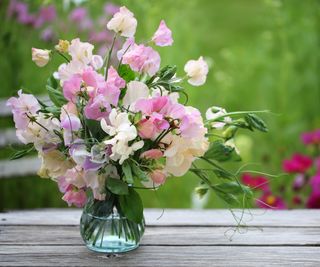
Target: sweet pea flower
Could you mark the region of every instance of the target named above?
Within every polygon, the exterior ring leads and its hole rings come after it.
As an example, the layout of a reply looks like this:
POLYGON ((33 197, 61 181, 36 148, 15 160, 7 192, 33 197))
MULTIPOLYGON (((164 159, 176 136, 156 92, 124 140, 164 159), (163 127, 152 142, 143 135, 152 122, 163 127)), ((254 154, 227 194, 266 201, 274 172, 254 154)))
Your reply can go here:
POLYGON ((123 105, 126 107, 128 107, 135 104, 139 99, 144 99, 149 97, 149 89, 145 83, 138 81, 130 81, 127 85, 127 90, 125 95, 123 99, 123 105))
POLYGON ((73 21, 74 22, 79 23, 87 17, 87 9, 83 7, 78 7, 74 9, 73 9, 70 14, 69 16, 69 20, 73 21))
POLYGON ((188 106, 190 107, 185 107, 185 115, 181 118, 181 122, 179 127, 182 137, 189 138, 196 138, 199 136, 203 136, 204 132, 206 132, 206 128, 204 128, 203 122, 200 111, 198 109, 188 106))
POLYGON ((152 149, 148 150, 144 152, 140 155, 140 158, 151 159, 158 159, 162 157, 163 157, 163 152, 161 150, 157 149, 152 149))
POLYGON ((30 116, 34 116, 41 109, 40 105, 38 101, 34 96, 30 94, 26 94, 22 93, 22 90, 18 90, 18 99, 17 97, 13 97, 9 98, 5 105, 12 109, 13 117, 15 123, 15 127, 18 129, 25 129, 30 121, 31 120, 27 117, 27 113, 30 116))
POLYGON ((162 47, 165 46, 171 46, 173 42, 172 36, 172 32, 171 31, 167 26, 164 20, 161 20, 160 24, 157 30, 154 34, 152 38, 152 41, 157 45, 162 47))
POLYGON ((83 169, 79 166, 74 166, 76 167, 67 170, 64 175, 65 177, 66 182, 70 184, 75 186, 80 189, 86 185, 85 181, 83 177, 83 169))
POLYGON ((77 131, 81 128, 81 124, 80 120, 76 115, 72 114, 68 114, 62 118, 61 121, 60 125, 62 129, 73 131, 77 131))
POLYGON ((207 120, 213 121, 211 122, 211 127, 218 129, 222 129, 225 125, 232 122, 232 119, 228 116, 221 118, 221 121, 214 121, 215 120, 222 116, 223 116, 228 113, 227 112, 226 110, 220 107, 212 106, 214 107, 211 107, 207 110, 205 115, 207 120))
POLYGON ((67 100, 72 102, 75 103, 76 101, 77 94, 80 92, 82 82, 82 78, 81 75, 77 74, 73 74, 70 79, 65 81, 63 84, 63 94, 64 96, 67 100))
POLYGON ((85 116, 89 119, 98 120, 100 120, 107 117, 111 110, 111 108, 110 104, 103 95, 99 94, 98 95, 90 99, 85 107, 84 112, 85 116))
POLYGON ((137 20, 135 19, 134 14, 130 11, 124 6, 119 8, 121 9, 116 13, 114 15, 110 21, 108 22, 107 27, 108 29, 120 34, 121 36, 126 37, 133 37, 136 31, 137 24, 137 20))
POLYGON ((116 5, 111 3, 106 3, 108 4, 105 4, 104 8, 104 12, 108 15, 113 15, 119 11, 119 6, 116 5))
POLYGON ((72 40, 69 49, 69 53, 74 61, 75 60, 76 60, 83 63, 84 64, 88 64, 91 62, 92 58, 92 53, 94 46, 91 44, 87 42, 81 42, 79 38, 77 38, 72 40))
POLYGON ((148 119, 144 119, 139 122, 137 127, 138 127, 139 136, 144 139, 153 139, 156 133, 156 128, 152 120, 148 119))
POLYGON ((121 60, 123 56, 129 49, 129 48, 135 44, 135 40, 132 36, 132 38, 127 38, 122 47, 117 53, 117 57, 119 61, 121 60))
POLYGON ((202 56, 197 60, 189 60, 184 67, 184 71, 186 72, 188 77, 189 77, 188 81, 191 85, 196 86, 200 86, 204 84, 206 80, 206 77, 208 73, 208 65, 204 60, 202 56))
POLYGON ((160 66, 160 60, 161 62, 160 56, 157 52, 150 47, 145 46, 141 44, 142 45, 133 44, 123 56, 122 59, 123 64, 128 64, 133 71, 136 71, 140 73, 146 73, 151 76, 152 76, 159 70, 160 66))
POLYGON ((150 177, 153 182, 157 185, 160 185, 165 183, 166 179, 166 175, 162 170, 156 169, 158 170, 154 170, 151 174, 150 172, 150 177))
POLYGON ((51 50, 46 50, 34 48, 32 48, 32 61, 35 62, 36 65, 40 67, 44 67, 49 62, 50 58, 50 56, 51 50))
POLYGON ((307 171, 312 165, 313 162, 312 159, 307 156, 300 154, 294 154, 291 159, 287 159, 283 161, 283 165, 282 166, 284 171, 288 172, 289 173, 303 173, 307 171))
POLYGON ((57 178, 57 182, 59 190, 62 193, 66 193, 67 191, 72 189, 72 185, 70 185, 70 184, 66 182, 66 180, 64 176, 61 176, 57 178))
POLYGON ((119 89, 124 88, 126 84, 124 79, 121 78, 116 70, 111 66, 108 70, 107 83, 110 84, 119 89))
POLYGON ((67 191, 62 198, 63 200, 67 202, 69 206, 74 205, 79 208, 83 207, 85 204, 87 200, 87 197, 85 191, 81 189, 76 191, 72 190, 67 191))
POLYGON ((91 63, 90 63, 92 67, 96 70, 98 70, 102 68, 103 66, 103 60, 101 56, 99 55, 93 55, 91 61, 91 63))

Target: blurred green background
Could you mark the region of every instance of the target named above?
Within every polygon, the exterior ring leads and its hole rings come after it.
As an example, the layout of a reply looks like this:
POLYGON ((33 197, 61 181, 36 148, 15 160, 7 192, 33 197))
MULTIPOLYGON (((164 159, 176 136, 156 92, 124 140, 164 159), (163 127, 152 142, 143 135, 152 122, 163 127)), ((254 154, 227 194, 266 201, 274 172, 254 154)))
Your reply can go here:
MULTIPOLYGON (((242 153, 243 163, 252 163, 251 169, 272 173, 281 173, 281 160, 302 147, 298 138, 301 132, 320 127, 320 80, 319 76, 320 58, 319 50, 320 40, 320 0, 278 0, 187 0, 162 0, 112 1, 119 5, 125 5, 134 12, 138 21, 137 42, 147 41, 157 28, 160 20, 164 19, 173 32, 174 46, 157 49, 162 57, 162 64, 177 64, 179 74, 183 75, 183 66, 187 60, 197 58, 202 54, 212 65, 205 86, 194 88, 188 86, 189 104, 199 108, 203 112, 212 105, 225 107, 228 111, 270 109, 273 114, 263 115, 270 128, 269 134, 253 133, 240 133, 236 141, 242 153)), ((62 62, 54 59, 47 67, 39 69, 31 60, 31 47, 51 48, 53 44, 39 40, 39 31, 18 23, 14 20, 6 18, 6 12, 9 1, 0 1, 1 22, 0 35, 0 98, 6 98, 16 94, 17 90, 22 87, 35 94, 43 93, 46 79, 62 62)), ((6 179, 0 178, 0 210, 42 207, 66 207, 54 182, 33 176, 6 179)), ((193 196, 193 189, 198 183, 197 177, 190 175, 168 180, 164 186, 156 191, 141 191, 145 207, 178 208, 185 208, 198 206, 193 196)), ((81 6, 88 8, 92 17, 102 15, 102 8, 106 1, 95 1, 82 2, 81 6)), ((209 208, 218 208, 224 206, 212 193, 203 205, 209 208)), ((272 186, 276 188, 286 186, 290 181, 285 176, 272 180, 272 186)), ((63 9, 61 1, 52 1, 57 6, 59 18, 66 18, 70 10, 63 9)), ((63 33, 58 37, 70 39, 79 36, 73 25, 69 25, 69 34, 63 33)), ((42 4, 49 4, 50 1, 24 1, 30 4, 30 9, 37 9, 42 4)), ((14 126, 10 118, 0 118, 1 129, 14 126)), ((1 148, 0 159, 8 158, 9 148, 1 148)), ((71 2, 70 9, 76 6, 71 2)))

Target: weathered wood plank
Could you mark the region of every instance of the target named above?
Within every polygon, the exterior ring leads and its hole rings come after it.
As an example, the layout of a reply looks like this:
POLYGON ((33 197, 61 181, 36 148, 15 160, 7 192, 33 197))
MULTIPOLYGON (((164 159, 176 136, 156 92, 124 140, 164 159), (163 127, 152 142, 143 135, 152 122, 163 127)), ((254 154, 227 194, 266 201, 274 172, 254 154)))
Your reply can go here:
MULTIPOLYGON (((169 225, 192 226, 233 226, 238 224, 228 210, 187 210, 165 209, 163 214, 161 209, 145 209, 145 215, 146 221, 148 225, 166 226, 169 225)), ((244 217, 243 221, 247 226, 286 227, 319 227, 320 223, 320 210, 262 210, 251 209, 252 216, 247 213, 244 217)), ((78 225, 81 214, 81 210, 75 209, 39 209, 41 210, 17 211, 5 213, 0 213, 0 225, 78 225)), ((235 214, 241 215, 240 211, 235 214)))
MULTIPOLYGON (((184 245, 188 244, 197 245, 208 245, 246 246, 259 245, 257 246, 270 245, 281 246, 285 245, 296 246, 320 246, 320 227, 316 228, 288 228, 278 227, 274 228, 270 227, 259 229, 249 227, 246 229, 242 229, 242 233, 237 233, 230 238, 233 233, 233 228, 229 227, 166 227, 160 226, 158 227, 147 227, 142 242, 143 245, 184 245)), ((82 240, 80 234, 78 226, 0 226, 0 245, 78 245, 82 244, 82 240)))
POLYGON ((13 176, 21 176, 33 174, 37 173, 41 165, 41 162, 39 158, 35 157, 27 157, 29 158, 24 158, 11 161, 9 160, 1 160, 0 163, 0 178, 9 178, 13 176))
POLYGON ((191 243, 190 246, 181 246, 177 247, 167 246, 142 246, 136 250, 126 254, 114 256, 109 256, 105 254, 99 254, 88 251, 84 246, 0 246, 0 266, 120 266, 145 266, 149 267, 164 266, 190 266, 194 267, 209 266, 319 266, 320 262, 320 255, 318 247, 249 247, 228 247, 214 246, 193 246, 191 243))

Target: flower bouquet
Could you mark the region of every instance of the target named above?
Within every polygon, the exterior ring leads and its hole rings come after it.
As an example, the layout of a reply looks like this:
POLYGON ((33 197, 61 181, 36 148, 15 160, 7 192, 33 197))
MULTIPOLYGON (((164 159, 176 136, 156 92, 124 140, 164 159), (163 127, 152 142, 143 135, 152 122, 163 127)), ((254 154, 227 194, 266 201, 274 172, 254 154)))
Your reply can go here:
POLYGON ((65 61, 49 79, 46 87, 51 103, 36 99, 33 95, 23 93, 20 89, 17 98, 13 97, 8 100, 7 104, 12 110, 18 138, 26 145, 25 149, 14 154, 12 158, 16 159, 36 150, 43 163, 38 174, 56 181, 65 201, 83 209, 80 225, 81 236, 89 249, 102 252, 125 252, 137 247, 144 232, 143 205, 138 193, 139 189, 157 190, 171 176, 179 177, 190 171, 200 178, 200 184, 195 191, 201 196, 212 190, 229 205, 242 205, 252 196, 250 189, 239 182, 236 175, 220 166, 221 162, 241 160, 232 139, 240 128, 254 130, 267 131, 265 124, 258 116, 251 112, 229 112, 219 107, 212 107, 207 110, 205 122, 198 109, 186 105, 187 95, 182 85, 185 81, 194 86, 202 86, 205 82, 209 67, 203 58, 188 61, 184 68, 186 75, 182 78, 178 78, 176 66, 160 67, 160 55, 151 46, 170 46, 173 42, 171 31, 163 20, 148 44, 137 44, 133 39, 138 21, 126 7, 121 7, 108 23, 107 28, 114 32, 113 44, 117 38, 126 38, 121 50, 115 52, 112 44, 105 58, 93 54, 94 45, 75 39, 71 41, 60 40, 53 50, 32 49, 32 59, 40 67, 45 66, 53 55, 61 56, 65 61), (201 165, 196 164, 196 160, 203 161, 201 165), (116 54, 117 60, 112 61, 116 54))

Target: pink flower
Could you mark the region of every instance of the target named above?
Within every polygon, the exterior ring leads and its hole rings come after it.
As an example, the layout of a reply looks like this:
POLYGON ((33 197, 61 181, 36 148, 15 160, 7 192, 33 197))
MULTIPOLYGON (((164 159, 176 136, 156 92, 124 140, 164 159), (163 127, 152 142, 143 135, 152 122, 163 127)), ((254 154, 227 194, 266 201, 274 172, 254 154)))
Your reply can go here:
POLYGON ((84 190, 72 191, 74 190, 70 190, 66 192, 62 198, 63 200, 67 202, 69 206, 74 205, 79 208, 83 207, 85 204, 87 200, 87 198, 86 194, 84 190))
POLYGON ((171 31, 167 26, 164 20, 161 20, 160 24, 157 30, 154 34, 152 38, 152 40, 156 45, 161 46, 171 46, 173 42, 172 36, 172 32, 171 31))
POLYGON ((85 70, 84 71, 82 75, 82 79, 86 86, 90 86, 96 88, 103 87, 105 82, 104 77, 100 74, 95 71, 90 67, 85 70))
POLYGON ((307 156, 300 154, 294 154, 291 159, 284 160, 283 162, 283 166, 282 166, 284 170, 285 171, 289 173, 303 173, 307 171, 312 165, 312 159, 307 156))
POLYGON ((313 193, 314 192, 319 192, 320 194, 320 173, 317 174, 310 179, 310 184, 312 188, 313 193))
POLYGON ((82 81, 81 75, 77 74, 75 74, 71 76, 71 78, 63 83, 63 94, 66 99, 74 103, 76 102, 76 97, 79 92, 81 87, 82 81))
POLYGON ((119 89, 124 88, 126 84, 124 79, 121 78, 116 70, 111 66, 108 70, 108 74, 107 83, 108 83, 119 89))
POLYGON ((35 20, 33 24, 33 25, 35 28, 39 28, 44 25, 43 24, 47 22, 51 22, 55 20, 56 18, 56 10, 54 6, 52 5, 48 5, 50 6, 42 7, 41 8, 38 16, 35 20))
POLYGON ((262 190, 268 192, 270 191, 268 181, 268 179, 262 176, 254 176, 248 173, 244 173, 241 178, 243 183, 253 189, 262 190))
POLYGON ((104 7, 104 12, 108 15, 113 15, 118 12, 119 12, 119 6, 115 5, 111 3, 107 3, 104 7))
POLYGON ((87 16, 87 9, 83 7, 78 7, 74 9, 73 9, 69 16, 69 19, 74 22, 78 22, 78 23, 85 19, 87 16))
POLYGON ((98 95, 90 99, 86 106, 84 110, 85 116, 89 119, 97 120, 101 120, 102 118, 106 118, 110 112, 111 111, 111 107, 109 103, 103 95, 99 94, 98 95))
POLYGON ((14 97, 12 97, 7 101, 6 105, 11 108, 13 114, 13 118, 15 123, 15 127, 18 129, 25 129, 28 125, 30 120, 27 116, 27 114, 30 116, 36 115, 36 113, 41 109, 40 105, 37 100, 33 95, 29 94, 23 94, 21 89, 18 92, 18 98, 14 97))
POLYGON ((262 208, 273 209, 285 209, 287 208, 285 203, 282 198, 278 197, 280 196, 275 196, 270 193, 266 193, 262 195, 257 202, 256 201, 258 207, 262 208))
POLYGON ((187 138, 195 138, 201 136, 203 136, 203 134, 206 130, 203 125, 201 114, 196 108, 188 107, 186 107, 186 114, 182 117, 181 122, 179 127, 181 132, 181 136, 187 138))
POLYGON ((152 76, 159 70, 160 66, 160 60, 161 62, 160 56, 157 52, 150 47, 147 47, 141 44, 142 45, 133 44, 129 49, 123 56, 123 63, 125 64, 129 64, 131 69, 140 73, 146 73, 151 76, 152 76))
POLYGON ((320 129, 318 129, 312 132, 308 132, 304 133, 301 135, 301 139, 305 145, 320 144, 320 129))
POLYGON ((170 101, 168 96, 158 96, 160 97, 156 97, 149 99, 140 99, 136 102, 135 107, 135 108, 137 111, 141 111, 143 114, 150 115, 155 112, 160 113, 162 113, 162 110, 169 102, 170 101))
POLYGON ((154 170, 150 175, 150 177, 155 184, 159 185, 163 184, 166 180, 166 176, 164 172, 161 170, 154 170))
POLYGON ((120 94, 120 89, 109 83, 105 83, 104 86, 98 89, 98 94, 102 94, 108 102, 109 103, 114 106, 117 106, 120 94))
POLYGON ((61 176, 56 179, 58 179, 57 181, 59 189, 59 190, 61 193, 65 193, 70 190, 72 189, 72 185, 68 183, 67 182, 64 176, 61 176))
POLYGON ((305 182, 305 176, 302 174, 298 174, 297 176, 296 174, 295 180, 294 178, 293 184, 292 186, 295 191, 296 189, 296 191, 301 189, 305 184, 306 180, 305 182))
POLYGON ((315 209, 316 207, 316 209, 320 208, 320 193, 319 191, 317 192, 312 192, 307 201, 307 205, 306 203, 307 208, 315 209))
POLYGON ((152 139, 154 136, 156 132, 156 128, 152 120, 146 119, 142 119, 138 124, 138 132, 140 137, 146 139, 152 139))
POLYGON ((157 149, 150 149, 152 150, 148 150, 144 152, 140 155, 140 158, 151 159, 158 159, 162 157, 163 157, 163 152, 161 150, 157 149))
POLYGON ((122 47, 117 53, 117 57, 119 61, 121 60, 123 56, 129 49, 129 48, 135 44, 134 38, 127 38, 122 47))
POLYGON ((61 121, 60 125, 63 129, 73 131, 77 131, 81 128, 81 124, 80 120, 76 115, 67 113, 68 114, 61 119, 61 121))

